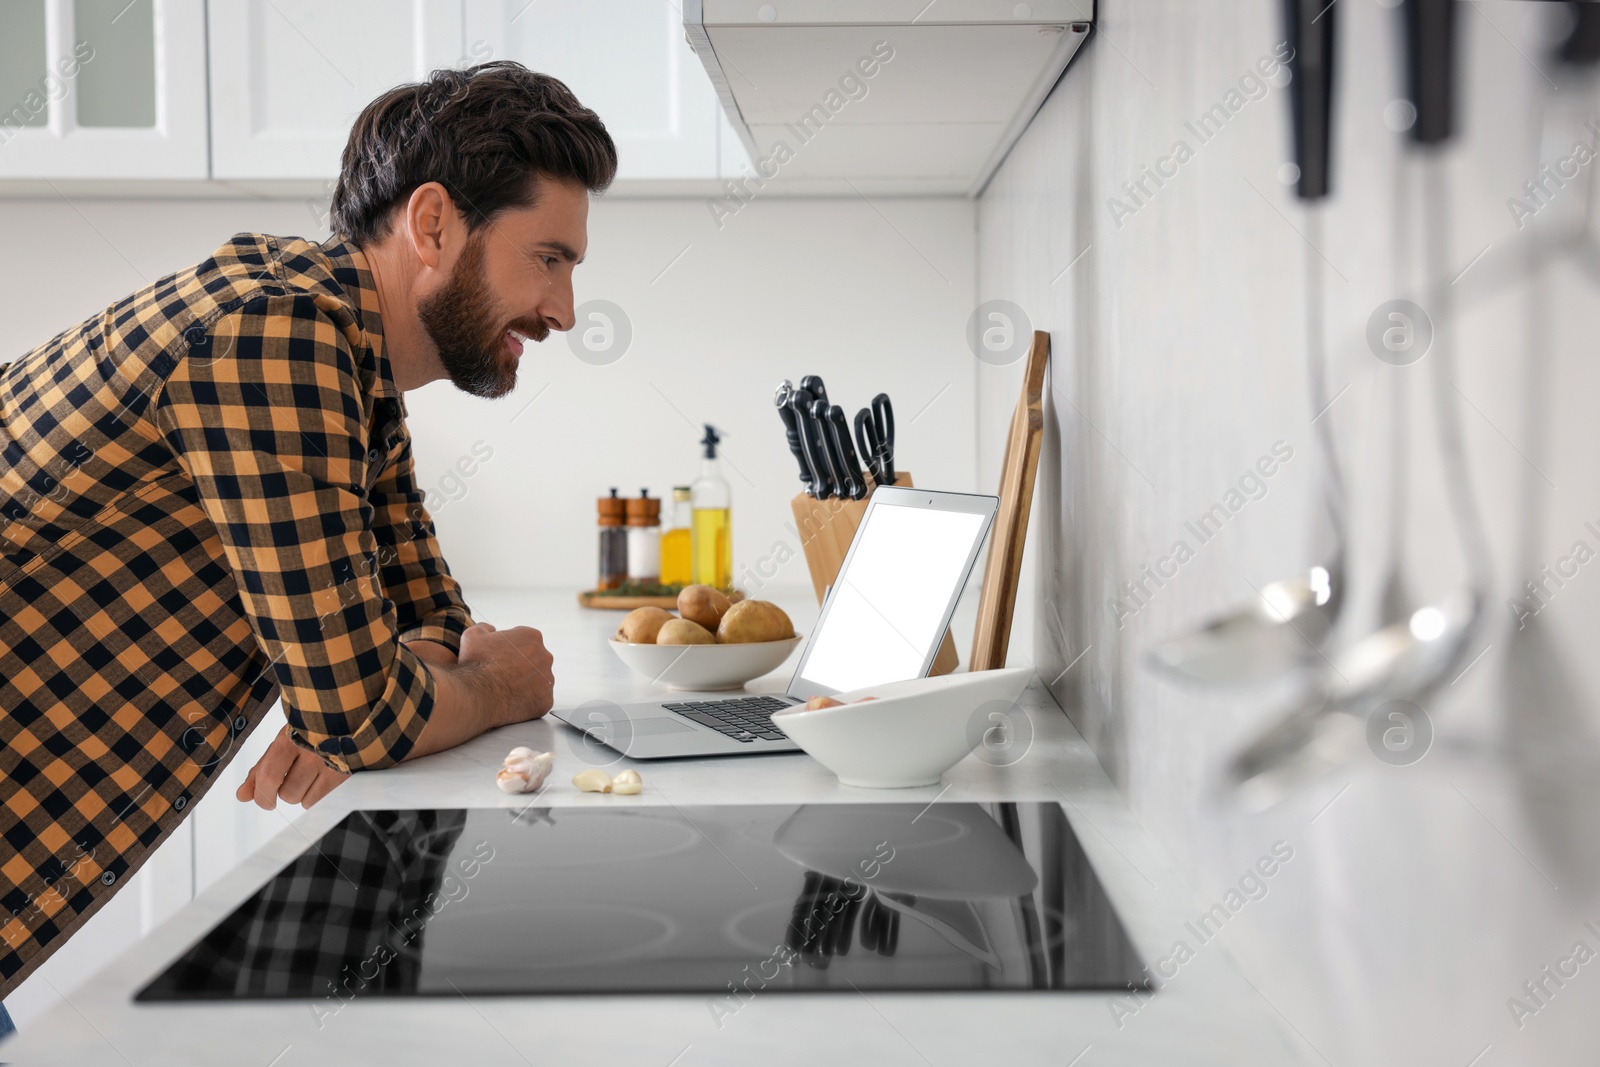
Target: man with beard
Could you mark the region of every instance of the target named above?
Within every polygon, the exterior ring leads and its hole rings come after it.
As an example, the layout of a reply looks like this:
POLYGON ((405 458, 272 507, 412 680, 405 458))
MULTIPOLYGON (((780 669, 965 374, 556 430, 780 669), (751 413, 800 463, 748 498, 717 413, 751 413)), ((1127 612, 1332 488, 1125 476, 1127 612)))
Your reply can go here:
POLYGON ((524 345, 573 326, 572 270, 585 254, 588 193, 605 189, 616 173, 616 149, 602 122, 559 81, 501 61, 390 90, 360 114, 344 151, 328 242, 239 233, 204 262, 165 277, 0 369, 0 908, 0 998, 7 994, 112 895, 172 831, 280 695, 286 723, 237 794, 262 806, 315 803, 348 774, 453 747, 489 729, 542 716, 552 705, 552 659, 536 629, 475 625, 442 556, 415 477, 402 393, 443 377, 474 396, 502 397, 512 389, 524 345))

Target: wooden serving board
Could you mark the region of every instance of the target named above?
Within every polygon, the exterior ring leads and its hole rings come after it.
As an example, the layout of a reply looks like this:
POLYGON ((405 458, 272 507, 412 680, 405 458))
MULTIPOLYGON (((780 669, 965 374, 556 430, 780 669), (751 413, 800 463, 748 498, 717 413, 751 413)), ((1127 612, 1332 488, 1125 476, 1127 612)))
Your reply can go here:
POLYGON ((675 611, 677 603, 677 596, 633 596, 607 595, 598 590, 590 590, 578 593, 578 601, 581 607, 589 608, 619 610, 632 610, 637 608, 653 606, 675 611))
MULTIPOLYGON (((627 595, 609 594, 599 590, 589 590, 578 593, 578 601, 581 607, 600 609, 629 611, 642 607, 658 607, 671 611, 677 611, 677 595, 627 595)), ((737 602, 744 599, 744 593, 736 589, 727 594, 731 602, 737 602)))
POLYGON ((1027 358, 1021 394, 1013 414, 1004 455, 999 494, 1000 502, 991 535, 969 667, 973 672, 1005 667, 1024 546, 1034 491, 1043 431, 1043 384, 1050 348, 1049 333, 1035 330, 1027 358))

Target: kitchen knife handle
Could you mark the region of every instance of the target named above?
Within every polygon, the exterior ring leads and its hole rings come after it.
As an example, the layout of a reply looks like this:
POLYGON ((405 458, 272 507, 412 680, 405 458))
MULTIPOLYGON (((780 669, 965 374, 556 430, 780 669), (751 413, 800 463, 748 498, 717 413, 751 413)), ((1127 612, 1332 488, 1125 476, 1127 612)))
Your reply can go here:
POLYGON ((833 490, 836 496, 847 497, 851 495, 851 486, 849 476, 841 453, 831 431, 831 425, 828 415, 830 406, 826 400, 814 400, 811 406, 811 414, 820 435, 831 472, 833 490))
POLYGON ((849 427, 843 408, 837 405, 831 405, 828 410, 828 421, 833 440, 843 463, 843 473, 852 500, 860 500, 867 495, 866 480, 853 444, 849 427))
POLYGON ((822 379, 816 375, 808 375, 801 378, 800 387, 810 393, 814 401, 828 401, 826 389, 822 379))
POLYGON ((803 449, 797 416, 788 403, 793 390, 786 381, 780 386, 775 398, 778 413, 785 426, 786 439, 791 452, 799 464, 800 476, 805 492, 814 495, 812 470, 803 449))
POLYGON ((1407 93, 1417 113, 1409 135, 1417 144, 1438 144, 1450 139, 1454 132, 1457 22, 1454 3, 1449 0, 1404 0, 1403 15, 1405 32, 1407 93))
POLYGON ((1329 195, 1331 178, 1331 131, 1337 7, 1322 0, 1283 0, 1286 36, 1293 50, 1287 63, 1290 74, 1290 102, 1295 162, 1300 172, 1296 189, 1299 199, 1310 201, 1321 199, 1329 195))
POLYGON ((808 391, 803 388, 795 391, 790 400, 805 454, 812 472, 813 495, 818 499, 825 500, 835 495, 831 483, 831 474, 827 465, 827 455, 817 425, 811 415, 812 400, 808 391))

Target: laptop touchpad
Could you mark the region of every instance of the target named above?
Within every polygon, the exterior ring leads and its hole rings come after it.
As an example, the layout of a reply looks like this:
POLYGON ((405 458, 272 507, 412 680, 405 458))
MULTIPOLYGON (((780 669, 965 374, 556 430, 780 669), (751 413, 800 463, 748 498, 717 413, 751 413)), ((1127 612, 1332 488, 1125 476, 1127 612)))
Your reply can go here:
POLYGON ((630 732, 635 736, 648 736, 666 734, 677 732, 694 732, 695 728, 689 724, 668 716, 653 716, 635 719, 623 726, 619 732, 630 732))

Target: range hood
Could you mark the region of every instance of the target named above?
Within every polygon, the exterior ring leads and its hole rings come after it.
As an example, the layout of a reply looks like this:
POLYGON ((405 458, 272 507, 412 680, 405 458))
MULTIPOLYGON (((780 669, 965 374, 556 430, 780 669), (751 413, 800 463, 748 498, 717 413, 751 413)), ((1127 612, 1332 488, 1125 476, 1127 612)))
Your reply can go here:
POLYGON ((750 156, 748 173, 788 191, 978 196, 1089 35, 1094 0, 704 0, 687 0, 683 7, 686 37, 709 74, 727 117, 750 156))

